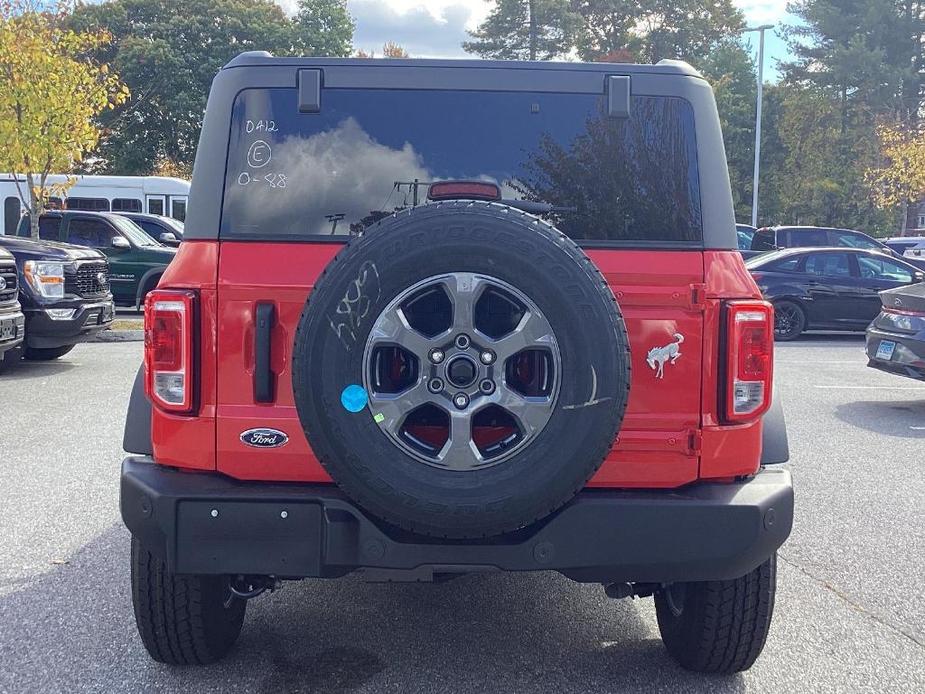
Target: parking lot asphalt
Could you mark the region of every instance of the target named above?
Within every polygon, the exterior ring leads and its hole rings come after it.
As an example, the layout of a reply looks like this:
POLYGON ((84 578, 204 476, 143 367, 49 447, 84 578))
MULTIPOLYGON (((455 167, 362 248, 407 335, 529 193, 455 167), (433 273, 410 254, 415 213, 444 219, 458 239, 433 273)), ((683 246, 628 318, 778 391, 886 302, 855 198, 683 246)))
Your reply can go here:
POLYGON ((598 585, 576 585, 554 574, 468 576, 445 584, 377 585, 350 578, 337 581, 302 581, 251 603, 241 640, 226 661, 206 668, 171 668, 150 662, 135 632, 129 592, 129 536, 118 518, 118 481, 123 415, 141 351, 140 343, 84 344, 56 363, 21 363, 0 380, 0 692, 196 691, 421 692, 814 691, 925 692, 925 385, 866 369, 859 337, 808 337, 777 348, 777 388, 787 413, 797 505, 794 533, 780 554, 776 616, 764 654, 749 672, 729 678, 686 674, 669 659, 659 641, 652 600, 608 600, 598 585))

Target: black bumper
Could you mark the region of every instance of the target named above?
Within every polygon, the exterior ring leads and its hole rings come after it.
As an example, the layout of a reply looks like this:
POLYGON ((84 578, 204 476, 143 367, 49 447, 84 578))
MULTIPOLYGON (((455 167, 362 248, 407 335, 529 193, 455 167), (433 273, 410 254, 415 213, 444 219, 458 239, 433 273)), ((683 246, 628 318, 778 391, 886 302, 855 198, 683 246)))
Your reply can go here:
POLYGON ((576 580, 588 582, 664 582, 736 578, 758 566, 785 541, 792 527, 793 495, 789 471, 767 469, 748 481, 734 484, 701 483, 676 491, 585 491, 549 518, 517 533, 487 541, 442 541, 408 535, 374 522, 331 485, 242 483, 218 474, 182 472, 154 464, 149 457, 125 458, 121 478, 121 514, 126 525, 151 551, 161 554, 174 573, 274 575, 281 578, 336 577, 361 568, 387 573, 417 571, 423 578, 433 573, 484 570, 523 571, 554 570, 576 580))
POLYGON ((925 381, 925 331, 914 334, 905 334, 884 330, 872 325, 867 331, 866 353, 869 359, 868 366, 885 372, 925 381), (884 359, 877 356, 878 349, 882 341, 894 342, 896 346, 890 359, 884 359))
POLYGON ((20 310, 18 304, 14 304, 15 310, 0 309, 0 358, 7 351, 17 346, 23 342, 25 333, 25 319, 24 315, 20 310))
POLYGON ((53 348, 78 343, 91 338, 111 324, 115 314, 112 298, 77 304, 69 303, 30 309, 26 311, 27 322, 26 339, 27 346, 35 348, 53 348), (74 317, 67 319, 53 319, 45 312, 47 308, 75 309, 74 317))

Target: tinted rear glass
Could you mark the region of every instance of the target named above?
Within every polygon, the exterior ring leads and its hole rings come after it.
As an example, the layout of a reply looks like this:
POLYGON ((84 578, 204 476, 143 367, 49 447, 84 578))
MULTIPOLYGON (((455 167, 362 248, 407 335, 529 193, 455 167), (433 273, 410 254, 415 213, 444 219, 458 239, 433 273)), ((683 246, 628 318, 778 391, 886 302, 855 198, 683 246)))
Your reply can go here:
POLYGON ((679 98, 634 96, 631 119, 612 119, 603 114, 603 97, 589 94, 325 89, 321 114, 299 114, 295 89, 246 90, 237 97, 233 111, 221 230, 223 237, 342 236, 354 234, 395 211, 426 202, 428 183, 443 180, 483 180, 498 183, 506 200, 535 202, 530 211, 539 211, 568 235, 579 240, 699 242, 702 238, 700 196, 693 111, 688 102, 679 98))

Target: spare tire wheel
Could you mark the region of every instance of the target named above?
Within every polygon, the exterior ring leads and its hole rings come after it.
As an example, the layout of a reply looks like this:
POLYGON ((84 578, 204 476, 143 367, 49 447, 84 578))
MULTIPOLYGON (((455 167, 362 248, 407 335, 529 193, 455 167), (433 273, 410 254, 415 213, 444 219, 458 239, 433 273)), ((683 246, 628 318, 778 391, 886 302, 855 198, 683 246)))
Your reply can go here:
POLYGON ((451 538, 478 538, 513 531, 549 515, 573 497, 602 464, 623 419, 630 381, 629 345, 618 304, 599 271, 573 242, 550 225, 530 215, 499 204, 450 201, 416 208, 391 216, 349 243, 328 266, 305 305, 295 338, 293 358, 293 389, 299 418, 315 455, 343 491, 368 513, 418 534, 451 538))

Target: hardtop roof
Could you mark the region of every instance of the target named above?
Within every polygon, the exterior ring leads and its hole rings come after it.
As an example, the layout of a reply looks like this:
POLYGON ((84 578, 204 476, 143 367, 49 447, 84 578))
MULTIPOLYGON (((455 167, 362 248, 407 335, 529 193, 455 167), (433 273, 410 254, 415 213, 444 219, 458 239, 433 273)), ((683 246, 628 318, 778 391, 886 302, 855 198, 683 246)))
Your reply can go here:
POLYGON ((596 72, 614 74, 642 74, 683 76, 703 78, 700 72, 684 61, 666 59, 654 64, 567 62, 563 61, 528 61, 461 59, 391 59, 304 57, 276 57, 265 51, 248 51, 240 54, 227 63, 222 69, 242 67, 300 67, 353 66, 367 67, 375 69, 401 67, 480 69, 514 69, 544 71, 596 72))

